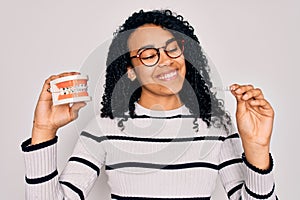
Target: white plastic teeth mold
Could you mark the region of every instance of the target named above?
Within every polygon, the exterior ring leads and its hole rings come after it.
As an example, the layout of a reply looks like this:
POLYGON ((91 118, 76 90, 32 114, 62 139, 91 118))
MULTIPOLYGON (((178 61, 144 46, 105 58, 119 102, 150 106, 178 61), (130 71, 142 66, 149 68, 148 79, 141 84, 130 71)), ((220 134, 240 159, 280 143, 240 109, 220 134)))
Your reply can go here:
POLYGON ((56 79, 50 82, 50 90, 52 94, 53 105, 57 105, 84 101, 88 101, 92 100, 88 93, 88 85, 87 87, 88 76, 84 75, 71 75, 73 76, 68 76, 56 79))
POLYGON ((60 88, 59 91, 60 95, 72 94, 76 94, 82 92, 87 92, 87 85, 85 84, 78 84, 80 85, 76 85, 71 87, 60 88))

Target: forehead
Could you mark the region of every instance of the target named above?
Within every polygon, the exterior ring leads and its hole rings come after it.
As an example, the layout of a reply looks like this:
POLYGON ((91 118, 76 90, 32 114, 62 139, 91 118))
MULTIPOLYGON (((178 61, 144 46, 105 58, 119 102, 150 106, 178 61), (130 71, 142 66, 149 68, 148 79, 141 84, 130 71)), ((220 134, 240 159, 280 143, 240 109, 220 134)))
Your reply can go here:
POLYGON ((164 45, 165 45, 166 41, 174 37, 170 31, 159 26, 152 24, 146 24, 142 26, 141 26, 134 31, 129 37, 127 42, 129 50, 132 51, 137 50, 142 47, 148 45, 152 45, 155 47, 160 47, 164 45))

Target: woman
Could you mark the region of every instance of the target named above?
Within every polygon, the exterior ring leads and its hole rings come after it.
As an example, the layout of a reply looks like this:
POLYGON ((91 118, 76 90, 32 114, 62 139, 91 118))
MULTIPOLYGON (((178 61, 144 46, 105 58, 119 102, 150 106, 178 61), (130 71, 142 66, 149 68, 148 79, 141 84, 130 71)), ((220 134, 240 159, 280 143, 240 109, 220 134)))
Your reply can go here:
POLYGON ((51 76, 44 85, 35 112, 32 138, 22 143, 26 164, 26 199, 85 199, 104 165, 107 173, 113 199, 210 199, 218 174, 221 179, 229 199, 277 199, 274 190, 275 186, 272 173, 273 164, 269 149, 274 116, 274 111, 263 95, 261 90, 250 85, 233 84, 230 89, 237 101, 237 110, 236 115, 239 134, 234 132, 229 115, 225 111, 222 103, 211 90, 212 86, 209 75, 209 66, 191 26, 182 17, 167 10, 145 12, 141 11, 130 16, 116 33, 109 50, 107 62, 105 89, 102 99, 101 117, 97 116, 84 130, 65 169, 59 176, 56 167, 56 130, 77 118, 78 111, 86 104, 82 102, 69 105, 52 106, 51 94, 47 91, 50 81, 60 77, 77 74, 73 72, 51 76))

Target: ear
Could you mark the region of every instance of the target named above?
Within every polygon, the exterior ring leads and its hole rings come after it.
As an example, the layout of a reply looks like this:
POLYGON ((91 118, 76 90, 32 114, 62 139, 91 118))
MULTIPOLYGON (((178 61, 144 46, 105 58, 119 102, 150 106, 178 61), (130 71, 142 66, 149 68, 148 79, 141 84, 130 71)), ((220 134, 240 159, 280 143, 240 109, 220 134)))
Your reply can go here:
POLYGON ((130 80, 133 81, 136 79, 136 74, 133 68, 131 67, 127 67, 127 75, 130 80))

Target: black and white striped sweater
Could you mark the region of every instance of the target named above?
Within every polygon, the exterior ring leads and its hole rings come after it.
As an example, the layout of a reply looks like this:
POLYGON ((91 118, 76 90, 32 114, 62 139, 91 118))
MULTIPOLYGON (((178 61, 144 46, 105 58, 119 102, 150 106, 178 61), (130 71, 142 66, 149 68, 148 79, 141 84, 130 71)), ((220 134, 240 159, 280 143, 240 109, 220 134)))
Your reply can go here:
POLYGON ((30 146, 30 139, 22 144, 25 159, 26 171, 26 200, 37 199, 41 200, 64 199, 85 199, 102 170, 106 170, 112 199, 197 199, 206 200, 210 199, 215 187, 217 176, 219 176, 227 193, 228 198, 237 200, 268 199, 277 199, 274 191, 275 185, 272 172, 273 161, 269 170, 262 171, 250 165, 242 154, 241 141, 238 134, 234 130, 230 135, 218 128, 207 128, 206 124, 200 119, 195 122, 194 118, 182 116, 189 116, 188 108, 184 107, 169 111, 151 111, 136 104, 136 113, 140 115, 151 116, 151 118, 141 118, 129 119, 123 122, 123 131, 118 125, 120 119, 105 119, 97 117, 83 130, 74 151, 62 173, 58 176, 56 154, 57 138, 40 144, 30 146))

